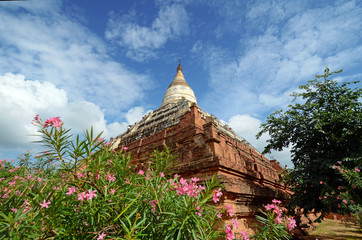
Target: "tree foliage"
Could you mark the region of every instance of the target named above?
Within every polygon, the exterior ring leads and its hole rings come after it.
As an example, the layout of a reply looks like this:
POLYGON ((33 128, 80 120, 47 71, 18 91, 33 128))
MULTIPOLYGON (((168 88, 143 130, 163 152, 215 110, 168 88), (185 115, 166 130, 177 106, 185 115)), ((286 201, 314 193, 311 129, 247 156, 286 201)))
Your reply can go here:
POLYGON ((270 135, 264 154, 273 150, 280 151, 287 147, 291 148, 292 160, 294 167, 286 176, 285 180, 291 186, 294 193, 291 200, 291 207, 299 206, 307 211, 316 210, 325 213, 338 210, 338 205, 330 206, 320 200, 323 189, 327 186, 332 189, 347 185, 346 179, 331 167, 341 162, 348 169, 354 169, 360 165, 360 161, 350 161, 350 159, 357 159, 361 156, 362 130, 361 121, 362 117, 361 96, 362 91, 358 81, 348 82, 327 79, 332 75, 341 73, 342 70, 330 72, 327 67, 322 75, 316 75, 314 80, 310 80, 307 84, 299 87, 300 90, 291 94, 294 98, 293 102, 286 111, 280 110, 275 112, 268 117, 265 123, 261 124, 262 130, 257 134, 258 139, 264 132, 270 135))

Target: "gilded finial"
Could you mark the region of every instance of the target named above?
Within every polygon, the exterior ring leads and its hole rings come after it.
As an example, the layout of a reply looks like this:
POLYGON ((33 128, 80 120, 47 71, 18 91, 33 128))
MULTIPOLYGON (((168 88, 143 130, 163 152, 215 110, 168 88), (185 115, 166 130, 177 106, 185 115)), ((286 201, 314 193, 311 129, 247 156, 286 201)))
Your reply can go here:
POLYGON ((181 72, 183 70, 181 66, 181 59, 179 56, 179 64, 176 71, 177 73, 180 69, 181 72))

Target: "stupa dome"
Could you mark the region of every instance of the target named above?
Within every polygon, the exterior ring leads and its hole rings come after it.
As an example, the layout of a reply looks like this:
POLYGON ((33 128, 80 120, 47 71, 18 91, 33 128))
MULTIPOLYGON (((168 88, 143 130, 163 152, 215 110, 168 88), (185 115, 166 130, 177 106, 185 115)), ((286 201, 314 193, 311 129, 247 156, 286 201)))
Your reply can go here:
POLYGON ((186 81, 183 74, 181 66, 179 62, 176 75, 173 81, 169 86, 164 95, 161 107, 167 104, 172 103, 176 103, 182 99, 185 99, 193 103, 197 103, 197 101, 195 95, 193 91, 186 81))

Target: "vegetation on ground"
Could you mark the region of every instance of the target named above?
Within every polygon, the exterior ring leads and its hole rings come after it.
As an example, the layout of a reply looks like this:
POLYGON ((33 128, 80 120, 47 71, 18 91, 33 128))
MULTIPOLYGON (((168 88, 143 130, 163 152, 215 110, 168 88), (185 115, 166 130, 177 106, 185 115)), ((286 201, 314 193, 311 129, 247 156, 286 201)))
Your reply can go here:
POLYGON ((310 232, 309 236, 305 239, 312 240, 316 240, 314 239, 323 240, 362 240, 362 233, 357 225, 351 223, 347 223, 339 220, 336 220, 326 219, 318 225, 317 228, 310 232))

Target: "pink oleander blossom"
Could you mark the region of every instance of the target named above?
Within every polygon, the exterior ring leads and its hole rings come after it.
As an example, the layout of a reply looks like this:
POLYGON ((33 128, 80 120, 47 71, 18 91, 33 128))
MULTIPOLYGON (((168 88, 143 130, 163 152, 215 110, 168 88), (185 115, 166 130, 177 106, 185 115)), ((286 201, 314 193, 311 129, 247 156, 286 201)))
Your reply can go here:
POLYGON ((355 169, 356 172, 360 172, 360 169, 356 168, 355 169))
POLYGON ((49 201, 47 203, 45 199, 43 202, 44 203, 40 203, 41 209, 44 208, 48 208, 48 205, 52 203, 49 201))
POLYGON ((73 185, 73 187, 68 188, 68 193, 67 191, 66 195, 70 195, 74 193, 76 190, 76 189, 73 185))
POLYGON ((45 127, 43 128, 49 127, 47 126, 51 126, 59 128, 63 125, 63 123, 60 119, 59 117, 52 117, 54 118, 50 118, 46 120, 43 126, 45 127))
POLYGON ((280 200, 274 199, 273 198, 272 203, 277 204, 281 204, 282 202, 280 200))
POLYGON ((180 182, 182 185, 186 185, 187 184, 187 180, 183 178, 182 179, 181 177, 180 182))
POLYGON ((225 226, 226 240, 233 240, 235 239, 235 235, 230 226, 228 225, 225 226))
POLYGON ((180 184, 172 183, 171 184, 177 192, 178 195, 180 196, 185 194, 192 197, 197 197, 200 191, 200 186, 198 186, 194 181, 190 181, 189 184, 186 179, 181 178, 180 180, 180 184))
POLYGON ((162 171, 160 174, 161 177, 165 177, 165 175, 162 171))
POLYGON ((86 198, 86 193, 84 192, 80 193, 78 195, 78 200, 80 201, 84 201, 86 198))
POLYGON ((231 205, 226 205, 225 208, 226 208, 228 213, 230 216, 234 216, 234 212, 231 205))
POLYGON ((106 235, 106 234, 102 232, 98 237, 97 240, 102 240, 106 235))
POLYGON ((239 227, 239 226, 238 222, 236 218, 234 218, 233 220, 232 218, 233 227, 234 229, 238 229, 239 227))
POLYGON ((222 214, 220 212, 218 215, 217 213, 217 218, 221 219, 222 218, 222 214))
POLYGON ((38 114, 34 117, 33 121, 38 122, 40 119, 39 114, 38 114))
POLYGON ((275 204, 267 204, 266 206, 265 204, 265 209, 268 210, 274 209, 276 206, 275 204))
POLYGON ((278 224, 282 223, 282 219, 280 215, 278 215, 275 219, 275 223, 278 224))
POLYGON ((151 210, 155 215, 156 208, 157 200, 151 200, 150 203, 152 209, 151 210))
POLYGON ((216 190, 215 190, 213 194, 213 200, 215 203, 219 202, 220 198, 222 195, 221 188, 220 188, 216 190))
POLYGON ((10 186, 14 186, 16 184, 16 180, 13 181, 8 183, 10 186))
POLYGON ((297 225, 296 226, 296 221, 292 218, 287 218, 288 224, 287 225, 290 231, 294 229, 297 225))
POLYGON ((114 194, 116 190, 112 188, 110 191, 111 194, 114 194))
POLYGON ((144 173, 144 171, 143 170, 139 170, 138 175, 143 175, 144 173))
POLYGON ((191 181, 195 182, 195 183, 199 181, 199 178, 194 177, 190 179, 192 180, 191 181))
POLYGON ((248 234, 243 231, 240 231, 240 233, 243 237, 243 240, 249 240, 249 236, 247 235, 248 234))
POLYGON ((116 176, 115 178, 114 174, 107 173, 107 175, 105 176, 108 181, 110 182, 114 182, 116 180, 116 176))
POLYGON ((86 195, 86 200, 89 200, 97 196, 96 192, 98 192, 96 190, 90 191, 92 190, 88 190, 88 193, 86 195))

